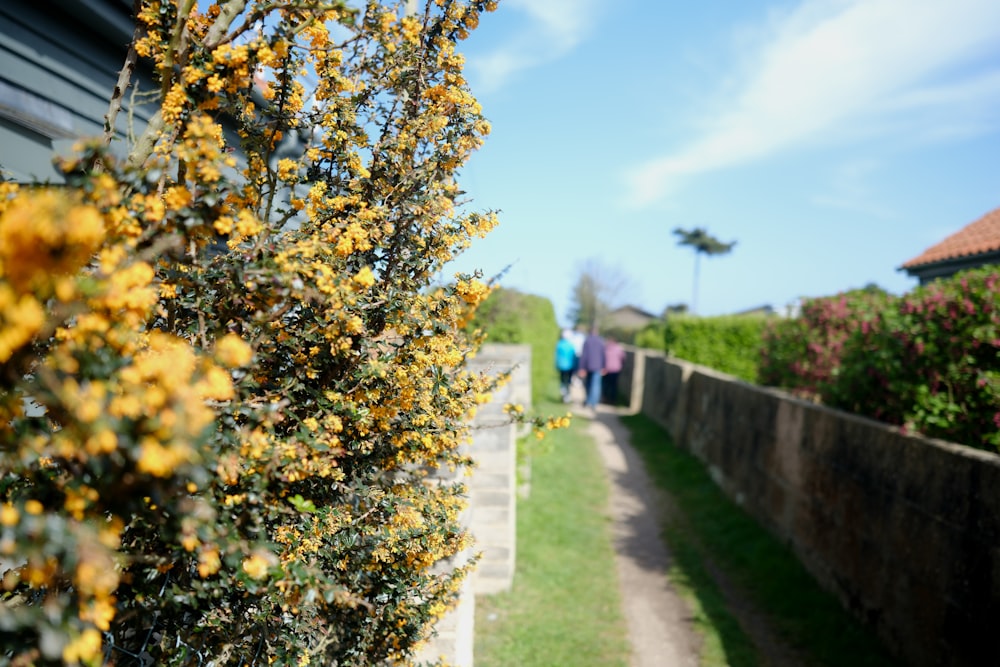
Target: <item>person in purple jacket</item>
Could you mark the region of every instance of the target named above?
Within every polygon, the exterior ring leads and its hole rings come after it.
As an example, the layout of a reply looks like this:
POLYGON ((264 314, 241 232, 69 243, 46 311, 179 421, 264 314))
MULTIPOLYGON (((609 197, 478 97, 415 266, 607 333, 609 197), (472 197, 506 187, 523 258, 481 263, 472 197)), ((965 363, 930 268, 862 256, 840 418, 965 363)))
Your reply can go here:
POLYGON ((601 384, 605 361, 604 354, 604 342, 599 335, 596 323, 591 329, 584 342, 579 361, 579 374, 583 378, 586 391, 586 399, 584 405, 591 410, 596 409, 601 397, 601 384))

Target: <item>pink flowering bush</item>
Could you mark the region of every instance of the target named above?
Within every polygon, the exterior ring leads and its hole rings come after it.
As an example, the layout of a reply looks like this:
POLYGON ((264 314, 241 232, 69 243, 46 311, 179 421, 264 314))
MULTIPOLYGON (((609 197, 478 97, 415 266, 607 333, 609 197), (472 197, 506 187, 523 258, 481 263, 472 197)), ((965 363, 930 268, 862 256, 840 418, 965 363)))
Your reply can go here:
POLYGON ((823 397, 826 402, 931 436, 982 448, 995 449, 1000 445, 1000 310, 1000 272, 995 267, 971 271, 918 288, 897 301, 895 307, 862 320, 849 341, 836 378, 823 397))
POLYGON ((1000 270, 994 267, 969 271, 919 288, 901 297, 852 294, 807 302, 801 318, 783 323, 767 332, 762 358, 762 381, 852 412, 884 421, 922 434, 985 449, 1000 449, 1000 270))
POLYGON ((840 368, 845 343, 854 331, 862 325, 862 321, 871 319, 891 306, 895 297, 881 290, 866 289, 851 291, 834 296, 806 300, 802 305, 800 317, 792 319, 770 321, 763 334, 758 382, 765 385, 781 387, 806 400, 819 400, 824 391, 840 368))

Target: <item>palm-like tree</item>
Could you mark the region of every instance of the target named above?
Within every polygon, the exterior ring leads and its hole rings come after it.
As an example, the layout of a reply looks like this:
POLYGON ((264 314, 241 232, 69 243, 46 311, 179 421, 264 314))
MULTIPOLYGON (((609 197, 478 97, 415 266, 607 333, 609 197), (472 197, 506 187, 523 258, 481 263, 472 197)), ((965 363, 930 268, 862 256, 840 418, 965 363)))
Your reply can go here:
POLYGON ((677 228, 672 232, 679 237, 678 244, 691 246, 695 250, 696 256, 694 271, 694 276, 691 312, 696 314, 696 306, 699 272, 699 262, 701 254, 712 255, 719 255, 729 253, 736 244, 736 241, 725 243, 709 235, 704 228, 695 228, 691 230, 677 228))

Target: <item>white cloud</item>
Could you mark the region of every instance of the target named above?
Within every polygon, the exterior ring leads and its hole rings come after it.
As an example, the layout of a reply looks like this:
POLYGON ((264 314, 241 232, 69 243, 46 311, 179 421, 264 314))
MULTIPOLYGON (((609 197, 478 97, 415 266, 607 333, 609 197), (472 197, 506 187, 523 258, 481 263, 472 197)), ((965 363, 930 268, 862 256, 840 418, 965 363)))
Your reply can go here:
POLYGON ((873 178, 883 167, 877 160, 870 158, 859 158, 836 166, 833 170, 829 192, 814 197, 813 202, 818 205, 888 220, 896 217, 893 211, 873 197, 870 185, 873 178))
POLYGON ((591 18, 597 6, 597 2, 573 0, 547 0, 543 3, 536 0, 506 0, 507 4, 529 14, 531 18, 539 24, 547 35, 555 42, 555 47, 568 49, 573 47, 589 30, 591 18))
POLYGON ((476 90, 487 91, 499 89, 517 72, 538 66, 566 55, 591 33, 601 6, 600 0, 504 0, 499 11, 511 10, 520 14, 519 27, 506 43, 493 51, 469 60, 469 69, 476 77, 476 90))
POLYGON ((804 0, 793 12, 773 22, 768 40, 742 67, 742 77, 724 110, 709 118, 702 135, 680 150, 648 161, 627 174, 631 205, 647 205, 665 197, 685 179, 710 171, 762 159, 794 146, 856 130, 868 123, 890 129, 920 116, 950 128, 964 119, 981 123, 987 101, 993 109, 1000 96, 1000 5, 996 0, 804 0))

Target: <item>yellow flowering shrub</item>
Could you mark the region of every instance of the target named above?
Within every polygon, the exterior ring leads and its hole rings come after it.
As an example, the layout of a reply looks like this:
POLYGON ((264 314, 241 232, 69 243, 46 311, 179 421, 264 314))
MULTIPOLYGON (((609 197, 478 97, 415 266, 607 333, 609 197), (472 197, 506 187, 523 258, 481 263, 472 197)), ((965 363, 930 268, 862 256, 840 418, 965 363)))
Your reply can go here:
MULTIPOLYGON (((0 664, 124 664, 141 653, 155 664, 403 664, 454 598, 468 567, 442 571, 439 565, 471 546, 459 522, 465 488, 435 479, 437 468, 465 468, 469 418, 502 379, 470 372, 464 363, 481 341, 464 333, 473 310, 490 291, 476 276, 459 275, 448 285, 431 284, 448 261, 496 224, 494 215, 463 211, 456 175, 490 130, 464 80, 457 45, 495 3, 476 0, 428 0, 411 16, 401 2, 225 0, 212 4, 183 0, 141 0, 135 52, 154 71, 160 107, 120 152, 92 140, 63 162, 65 188, 0 186, 0 556, 7 569, 0 579, 0 664)), ((110 127, 124 100, 124 89, 109 104, 110 127)), ((535 426, 562 426, 562 418, 535 426)))

